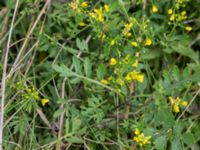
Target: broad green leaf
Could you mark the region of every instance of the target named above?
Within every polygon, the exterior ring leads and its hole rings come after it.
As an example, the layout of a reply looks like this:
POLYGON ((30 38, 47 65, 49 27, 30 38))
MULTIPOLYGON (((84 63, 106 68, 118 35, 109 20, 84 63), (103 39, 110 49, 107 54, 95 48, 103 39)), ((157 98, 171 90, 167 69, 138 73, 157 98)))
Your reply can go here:
POLYGON ((185 46, 179 42, 180 43, 178 43, 175 45, 171 46, 171 47, 173 50, 174 51, 180 54, 181 55, 185 56, 190 58, 197 63, 199 62, 199 57, 198 53, 193 51, 191 48, 185 46))
POLYGON ((183 150, 179 139, 178 137, 174 137, 171 144, 171 150, 183 150))
POLYGON ((167 141, 166 136, 160 136, 158 137, 154 140, 155 149, 156 148, 158 150, 162 150, 166 149, 167 141))
POLYGON ((184 133, 182 136, 182 138, 183 142, 187 144, 188 145, 194 144, 196 140, 195 139, 194 135, 191 133, 184 133))
POLYGON ((173 112, 168 111, 168 110, 163 108, 162 110, 158 111, 155 115, 155 120, 158 124, 162 124, 164 128, 169 128, 173 126, 175 122, 174 117, 172 113, 173 112))

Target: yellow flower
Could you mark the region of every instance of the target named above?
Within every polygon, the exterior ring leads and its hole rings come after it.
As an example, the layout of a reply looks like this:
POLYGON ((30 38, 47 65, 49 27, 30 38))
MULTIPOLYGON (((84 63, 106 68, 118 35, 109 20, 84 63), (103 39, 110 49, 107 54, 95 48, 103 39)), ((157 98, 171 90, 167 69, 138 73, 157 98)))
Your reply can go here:
POLYGON ((185 30, 189 32, 192 31, 192 27, 191 26, 187 26, 186 25, 185 30))
POLYGON ((88 2, 83 2, 79 5, 82 7, 88 7, 88 2))
POLYGON ((110 83, 106 80, 104 79, 103 78, 100 82, 103 84, 107 85, 108 84, 110 83))
POLYGON ((110 76, 108 77, 108 81, 110 81, 114 78, 111 76, 110 76))
POLYGON ((132 34, 131 35, 130 31, 133 25, 132 21, 131 23, 125 24, 124 28, 122 32, 123 35, 127 37, 130 37, 132 34))
POLYGON ((151 39, 147 38, 149 39, 146 39, 144 44, 146 45, 144 46, 148 46, 152 45, 152 43, 151 39))
POLYGON ((152 8, 152 12, 154 13, 158 12, 158 10, 157 6, 153 5, 152 8))
POLYGON ((188 103, 187 101, 183 101, 182 100, 181 105, 185 107, 186 105, 187 107, 188 103))
POLYGON ((115 81, 121 86, 125 85, 124 84, 124 80, 123 80, 120 78, 119 78, 115 81))
POLYGON ((108 12, 109 12, 109 7, 106 3, 104 6, 105 11, 108 12))
POLYGON ((135 134, 137 135, 133 137, 133 140, 139 144, 141 146, 148 144, 150 144, 150 142, 151 136, 145 136, 144 133, 140 133, 142 134, 139 133, 137 134, 135 134))
POLYGON ((174 104, 173 107, 173 111, 176 113, 180 112, 179 106, 176 104, 174 104))
POLYGON ((133 67, 137 67, 138 65, 138 60, 134 60, 136 61, 132 64, 133 67))
POLYGON ((130 72, 126 75, 125 79, 128 81, 135 80, 141 83, 144 81, 144 75, 139 72, 132 71, 134 72, 130 72))
POLYGON ((79 26, 84 27, 82 26, 86 26, 87 25, 83 22, 81 22, 80 21, 79 26))
POLYGON ((168 9, 168 13, 170 16, 173 12, 173 10, 172 9, 168 9))
POLYGON ((132 44, 131 45, 135 47, 138 47, 138 43, 134 41, 130 43, 132 44))
POLYGON ((44 99, 41 99, 41 102, 42 106, 45 106, 49 101, 50 100, 46 98, 42 98, 44 99))
POLYGON ((175 20, 175 16, 176 15, 172 14, 169 19, 170 21, 174 21, 175 20))
POLYGON ((112 40, 111 43, 111 45, 114 45, 115 44, 115 40, 112 40))
POLYGON ((102 7, 98 8, 100 9, 94 9, 94 12, 88 14, 91 16, 91 17, 100 22, 103 22, 104 20, 104 18, 102 12, 103 14, 102 7))
POLYGON ((70 5, 68 6, 75 10, 79 9, 78 8, 79 0, 73 0, 75 1, 71 2, 67 5, 70 5))
POLYGON ((130 59, 130 55, 128 53, 124 59, 124 63, 127 64, 129 63, 130 59))
POLYGON ((110 65, 112 66, 117 64, 117 60, 115 58, 111 58, 110 61, 110 65))
POLYGON ((140 133, 140 131, 137 127, 134 131, 135 136, 136 135, 139 135, 140 133))

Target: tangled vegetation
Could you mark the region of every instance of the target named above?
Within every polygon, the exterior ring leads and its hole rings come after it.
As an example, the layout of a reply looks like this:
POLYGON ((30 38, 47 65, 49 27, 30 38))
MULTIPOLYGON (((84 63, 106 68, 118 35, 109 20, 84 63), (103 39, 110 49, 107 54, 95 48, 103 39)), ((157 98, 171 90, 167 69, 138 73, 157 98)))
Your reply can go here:
POLYGON ((66 149, 77 150, 81 149, 94 150, 133 150, 137 149, 146 150, 163 150, 167 149, 174 150, 200 150, 200 61, 199 57, 200 41, 200 0, 194 0, 70 0, 8 0, 0 3, 0 30, 1 82, 1 111, 0 132, 0 143, 4 149, 11 150, 59 150, 66 149))

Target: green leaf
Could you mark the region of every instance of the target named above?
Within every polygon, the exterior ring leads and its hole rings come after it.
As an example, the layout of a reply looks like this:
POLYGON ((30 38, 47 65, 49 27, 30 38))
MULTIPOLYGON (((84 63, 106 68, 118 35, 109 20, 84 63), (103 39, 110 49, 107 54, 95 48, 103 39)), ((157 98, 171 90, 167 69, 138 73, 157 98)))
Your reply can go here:
POLYGON ((100 64, 97 69, 96 72, 97 72, 97 76, 99 80, 103 79, 106 73, 106 69, 105 65, 101 64, 100 64))
POLYGON ((81 120, 78 118, 73 118, 72 121, 72 132, 75 133, 80 129, 81 124, 81 120))
POLYGON ((82 74, 82 67, 79 59, 75 57, 73 57, 73 64, 75 68, 75 72, 78 72, 76 73, 82 74))
POLYGON ((141 55, 141 59, 149 60, 154 59, 160 57, 162 53, 160 53, 162 52, 157 49, 153 49, 149 50, 150 49, 145 49, 142 51, 144 51, 141 55))
POLYGON ((171 146, 171 150, 182 150, 182 147, 180 141, 176 136, 172 141, 171 146))
POLYGON ((78 37, 76 40, 76 43, 78 47, 82 52, 84 50, 88 51, 88 45, 86 41, 84 40, 81 41, 78 37))
POLYGON ((56 118, 60 116, 61 114, 65 112, 65 109, 59 109, 55 111, 53 115, 54 118, 56 118))
POLYGON ((92 73, 92 66, 91 62, 89 58, 86 58, 84 61, 84 71, 87 77, 90 77, 92 73))
POLYGON ((191 133, 184 133, 182 136, 182 138, 183 142, 187 144, 187 145, 191 145, 195 143, 195 138, 193 134, 191 133))
POLYGON ((159 125, 162 124, 164 128, 169 128, 173 126, 175 122, 175 121, 174 117, 172 113, 166 109, 161 109, 163 110, 158 111, 155 116, 155 120, 159 125))
POLYGON ((73 143, 83 143, 83 140, 81 138, 74 136, 71 137, 67 138, 64 139, 68 142, 73 143))
POLYGON ((157 137, 154 141, 155 148, 158 150, 162 150, 166 149, 166 147, 167 141, 166 136, 159 136, 161 137, 157 137))
POLYGON ((198 53, 194 52, 191 48, 185 46, 179 42, 180 43, 178 43, 175 45, 171 46, 171 47, 173 50, 174 51, 180 54, 181 55, 188 57, 195 61, 197 64, 199 62, 199 58, 198 55, 199 57, 198 53))
POLYGON ((56 72, 60 73, 60 76, 65 77, 69 77, 73 75, 73 72, 67 67, 63 64, 60 65, 60 66, 53 64, 52 67, 56 72))

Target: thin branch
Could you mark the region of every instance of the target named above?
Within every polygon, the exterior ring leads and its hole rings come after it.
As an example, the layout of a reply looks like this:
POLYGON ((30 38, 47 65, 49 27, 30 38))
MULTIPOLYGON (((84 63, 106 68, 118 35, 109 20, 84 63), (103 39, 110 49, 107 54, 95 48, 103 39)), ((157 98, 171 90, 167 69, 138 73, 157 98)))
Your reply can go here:
POLYGON ((8 39, 5 55, 4 59, 3 72, 2 78, 1 89, 1 96, 2 96, 1 100, 0 117, 0 150, 2 150, 3 133, 3 129, 4 115, 4 106, 6 94, 6 83, 7 69, 8 57, 9 51, 9 47, 11 39, 12 31, 13 31, 13 27, 16 16, 19 3, 19 0, 17 0, 16 3, 14 12, 12 20, 10 29, 8 39))

